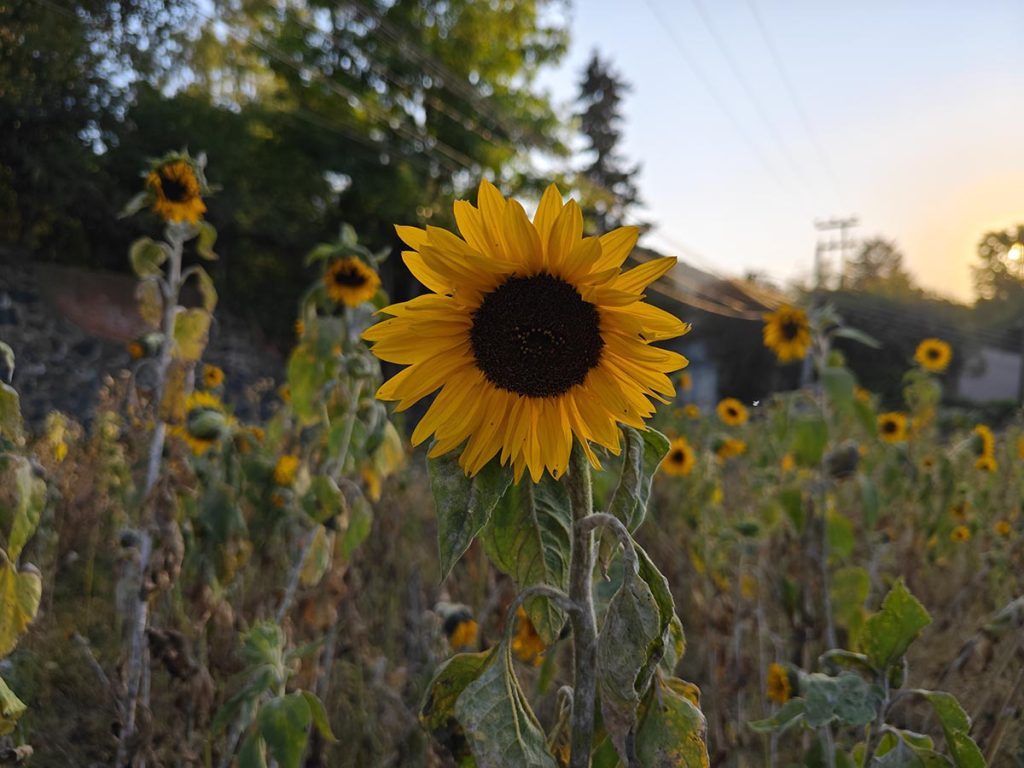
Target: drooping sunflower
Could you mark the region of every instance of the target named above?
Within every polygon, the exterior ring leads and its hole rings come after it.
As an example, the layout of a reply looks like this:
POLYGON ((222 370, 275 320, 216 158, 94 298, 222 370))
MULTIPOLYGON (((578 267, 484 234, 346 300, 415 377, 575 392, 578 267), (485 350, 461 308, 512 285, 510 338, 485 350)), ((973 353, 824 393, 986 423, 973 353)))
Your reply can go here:
POLYGON ((191 158, 185 155, 171 155, 154 167, 146 177, 146 187, 152 199, 153 210, 167 222, 185 222, 195 225, 206 211, 206 206, 202 198, 204 183, 201 175, 191 158))
POLYGON ((225 377, 224 372, 219 366, 206 364, 202 370, 202 379, 204 388, 209 389, 214 389, 220 386, 223 382, 225 377))
POLYGON ((811 344, 810 324, 806 312, 798 307, 784 306, 774 312, 764 315, 763 339, 765 346, 773 351, 781 363, 789 363, 804 359, 811 344))
POLYGON ((662 464, 662 468, 666 474, 673 476, 684 476, 689 475, 695 464, 695 453, 691 445, 685 437, 679 437, 671 442, 668 453, 662 464))
POLYGON ((991 428, 984 424, 979 424, 974 427, 973 432, 976 442, 975 447, 977 456, 992 456, 995 451, 995 438, 991 428))
POLYGON ((716 408, 717 413, 721 421, 728 426, 740 426, 746 423, 749 417, 748 411, 741 401, 732 397, 723 399, 719 402, 716 408))
POLYGON ((937 373, 945 371, 952 359, 952 349, 948 342, 935 338, 927 338, 920 342, 916 349, 914 359, 923 370, 937 373))
POLYGON ((768 699, 778 704, 785 704, 791 697, 791 685, 788 673, 785 667, 781 664, 774 662, 768 665, 766 684, 767 689, 766 694, 768 699))
POLYGON ((379 399, 399 401, 398 411, 441 389, 411 437, 414 446, 434 435, 433 458, 462 446, 460 464, 470 476, 496 456, 513 466, 517 480, 527 469, 536 483, 546 470, 558 478, 565 472, 575 437, 593 466, 600 467, 592 442, 619 453, 619 423, 641 428, 654 411, 651 398, 667 404, 676 392, 667 374, 688 364, 682 355, 650 345, 686 333, 690 327, 668 313, 643 302, 645 288, 675 265, 675 258, 656 259, 622 273, 621 267, 639 237, 636 227, 622 227, 600 237, 582 237, 583 215, 574 200, 564 204, 554 184, 546 190, 532 222, 518 202, 504 199, 492 184, 482 181, 476 208, 463 200, 455 203, 455 216, 462 238, 440 228, 397 227, 397 233, 413 249, 402 253, 407 267, 432 293, 381 310, 391 317, 363 333, 380 359, 409 366, 378 389, 379 399))
POLYGON ((995 457, 991 454, 984 454, 976 458, 975 465, 976 469, 990 473, 995 473, 998 469, 998 463, 995 457))
POLYGON ((906 440, 907 436, 907 417, 905 413, 899 412, 887 412, 879 415, 877 423, 879 436, 885 441, 891 443, 898 443, 906 440))
POLYGON ((324 274, 327 296, 334 302, 352 307, 356 306, 372 298, 380 286, 380 279, 376 271, 362 260, 353 256, 333 260, 329 265, 324 274))

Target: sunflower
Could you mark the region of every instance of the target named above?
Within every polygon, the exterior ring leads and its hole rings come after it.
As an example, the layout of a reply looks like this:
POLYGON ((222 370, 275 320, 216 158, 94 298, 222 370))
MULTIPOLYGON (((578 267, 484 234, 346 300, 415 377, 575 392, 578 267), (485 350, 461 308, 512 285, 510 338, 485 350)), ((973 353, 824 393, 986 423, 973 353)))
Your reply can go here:
POLYGON ((745 441, 733 438, 728 438, 721 441, 717 446, 714 453, 721 462, 731 458, 743 455, 747 449, 747 445, 745 441))
POLYGON ((691 403, 684 406, 683 412, 686 417, 693 420, 699 419, 701 414, 700 409, 696 404, 691 403))
POLYGON ((330 263, 324 274, 327 296, 336 303, 354 307, 373 298, 380 285, 380 279, 377 273, 361 259, 351 256, 338 259, 330 263))
POLYGON ((952 350, 950 345, 945 341, 935 338, 929 338, 920 342, 915 351, 914 359, 925 371, 939 373, 945 371, 952 359, 952 350))
POLYGON ((303 319, 297 319, 294 324, 294 328, 295 334, 297 339, 301 339, 305 334, 305 323, 303 319))
POLYGON ((879 434, 884 441, 891 443, 903 442, 907 436, 907 419, 906 414, 899 412, 888 412, 879 415, 877 422, 879 434))
POLYGON ((749 417, 747 409, 740 401, 735 398, 725 398, 719 402, 716 409, 719 417, 722 422, 729 426, 739 426, 745 424, 749 417))
POLYGON ((767 689, 766 694, 768 699, 778 704, 784 704, 790 699, 792 691, 788 673, 785 667, 781 664, 772 662, 768 668, 766 686, 767 689))
POLYGON ((185 443, 194 456, 202 456, 217 443, 216 438, 202 437, 197 436, 191 433, 186 426, 180 425, 176 425, 169 428, 169 433, 181 440, 185 443))
POLYGON ((857 385, 854 392, 856 400, 863 403, 868 404, 871 402, 872 396, 871 392, 867 389, 857 385))
POLYGON ((973 428, 973 433, 976 437, 975 447, 977 455, 982 456, 990 456, 994 454, 995 448, 995 438, 991 428, 983 424, 978 424, 973 428))
POLYGON ((673 476, 686 476, 691 472, 695 464, 695 452, 685 437, 679 437, 671 442, 668 453, 663 462, 662 467, 666 474, 673 476))
POLYGON ((805 359, 811 343, 811 337, 809 321, 805 311, 797 307, 783 306, 774 312, 764 315, 763 339, 764 345, 773 351, 780 362, 787 363, 805 359))
POLYGON ((969 528, 963 524, 954 528, 950 534, 950 540, 956 543, 961 543, 970 540, 971 536, 971 532, 969 528))
POLYGON ((995 473, 998 469, 998 463, 993 455, 987 453, 977 457, 975 464, 976 469, 990 473, 995 473))
POLYGON ((467 611, 454 613, 446 619, 443 628, 448 640, 449 645, 453 651, 464 651, 477 645, 479 634, 479 625, 467 611))
POLYGON ((511 643, 511 649, 518 659, 534 666, 539 666, 542 660, 542 655, 545 650, 545 645, 523 607, 519 606, 516 611, 516 632, 511 643))
POLYGON ((786 453, 782 458, 780 465, 782 473, 787 474, 796 468, 796 462, 794 456, 790 453, 786 453))
POLYGON ((142 342, 136 340, 129 343, 127 349, 130 356, 133 360, 138 360, 146 356, 146 349, 142 342))
POLYGON ((692 375, 688 372, 684 371, 679 375, 678 382, 679 389, 683 391, 688 391, 692 389, 692 375))
POLYGON ((224 372, 220 367, 213 365, 204 365, 202 372, 202 378, 203 384, 206 389, 213 389, 219 387, 223 382, 225 377, 224 372))
POLYGON ((1007 520, 999 520, 994 524, 993 528, 996 534, 1004 538, 1009 537, 1012 531, 1012 526, 1007 520))
POLYGON ((441 389, 411 437, 414 446, 434 435, 431 458, 462 447, 459 464, 472 476, 494 457, 512 465, 517 479, 527 470, 536 483, 547 470, 555 478, 565 473, 574 437, 594 467, 600 466, 591 442, 619 453, 619 422, 640 429, 655 410, 650 398, 668 403, 676 392, 667 374, 687 365, 685 357, 650 344, 685 334, 690 327, 668 313, 643 302, 645 288, 675 265, 674 257, 653 260, 623 273, 620 268, 639 236, 637 227, 623 227, 600 237, 582 238, 583 213, 574 201, 564 204, 555 185, 547 187, 532 223, 518 202, 504 199, 494 186, 483 180, 478 193, 478 208, 459 200, 454 214, 463 238, 439 228, 397 227, 398 235, 413 249, 402 253, 407 267, 432 293, 381 310, 392 317, 368 329, 363 335, 381 360, 409 366, 379 388, 378 398, 397 401, 400 412, 437 390, 441 389))
POLYGON ((284 487, 291 486, 295 481, 298 468, 300 464, 300 460, 298 456, 290 455, 283 455, 278 460, 274 469, 273 478, 276 485, 284 487))
POLYGON ((173 156, 152 169, 146 177, 146 187, 152 198, 152 209, 167 222, 186 222, 195 225, 207 209, 202 199, 203 183, 191 159, 186 156, 173 156))

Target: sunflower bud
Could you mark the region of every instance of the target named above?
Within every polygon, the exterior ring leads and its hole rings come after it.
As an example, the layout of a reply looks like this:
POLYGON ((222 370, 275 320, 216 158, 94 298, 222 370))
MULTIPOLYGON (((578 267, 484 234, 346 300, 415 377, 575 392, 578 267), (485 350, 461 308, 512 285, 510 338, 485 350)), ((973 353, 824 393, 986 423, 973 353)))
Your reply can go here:
POLYGON ((188 417, 187 426, 188 432, 194 437, 204 440, 213 440, 222 436, 227 428, 227 422, 224 414, 213 410, 192 411, 188 417))

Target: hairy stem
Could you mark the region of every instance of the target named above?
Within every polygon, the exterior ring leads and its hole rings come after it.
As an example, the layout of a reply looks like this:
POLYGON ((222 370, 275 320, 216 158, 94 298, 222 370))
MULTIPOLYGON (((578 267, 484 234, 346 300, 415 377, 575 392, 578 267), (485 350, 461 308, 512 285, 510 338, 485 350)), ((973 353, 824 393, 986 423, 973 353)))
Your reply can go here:
POLYGON ((574 521, 570 567, 570 585, 569 596, 578 609, 569 615, 572 622, 574 645, 574 690, 571 726, 571 754, 569 768, 589 768, 593 737, 596 690, 596 658, 597 630, 593 603, 592 580, 594 561, 592 525, 578 524, 592 514, 592 491, 589 463, 581 448, 574 443, 570 458, 569 470, 565 477, 574 521))

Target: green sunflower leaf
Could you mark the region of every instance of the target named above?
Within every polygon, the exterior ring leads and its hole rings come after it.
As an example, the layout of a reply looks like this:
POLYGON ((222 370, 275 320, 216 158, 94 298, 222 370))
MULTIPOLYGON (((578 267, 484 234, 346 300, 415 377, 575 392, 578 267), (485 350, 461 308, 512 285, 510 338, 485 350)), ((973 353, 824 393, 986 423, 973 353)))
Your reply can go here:
POLYGON ((22 423, 20 407, 20 399, 17 391, 7 384, 0 382, 0 437, 16 442, 20 439, 22 432, 22 423))
POLYGON ((303 693, 294 693, 275 698, 260 707, 257 721, 260 734, 266 743, 268 751, 280 768, 300 768, 308 739, 308 732, 313 720, 309 705, 303 693))
POLYGON ((636 754, 641 768, 657 768, 672 766, 679 768, 708 768, 709 764, 706 742, 706 724, 704 716, 688 695, 691 686, 675 678, 663 679, 657 675, 647 698, 647 708, 636 737, 636 754))
POLYGON ((478 768, 558 768, 555 759, 547 750, 545 734, 531 708, 514 672, 508 641, 506 637, 492 653, 478 676, 466 686, 455 702, 455 715, 469 741, 469 745, 478 768))
POLYGON ((190 308, 179 311, 175 318, 174 329, 174 355, 175 359, 186 362, 196 362, 201 358, 207 342, 211 316, 205 309, 197 308, 190 308))
POLYGON ((4 552, 0 549, 0 658, 4 657, 14 649, 20 636, 24 633, 38 611, 42 592, 41 578, 37 570, 29 568, 18 571, 4 552))
POLYGON ((132 269, 139 278, 162 275, 161 265, 168 259, 168 251, 166 246, 147 237, 135 240, 130 247, 129 256, 132 269))
POLYGON ((8 554, 12 562, 16 562, 24 546, 37 529, 46 499, 46 484, 41 478, 36 476, 29 461, 20 457, 16 460, 18 465, 15 471, 15 485, 17 492, 17 502, 14 512, 14 517, 8 539, 8 554))
POLYGON ((904 655, 910 644, 931 621, 930 615, 917 599, 909 592, 902 579, 898 579, 884 600, 880 611, 869 617, 865 623, 861 638, 864 649, 871 664, 878 670, 885 670, 904 655))
POLYGON ((7 735, 13 731, 27 707, 9 687, 4 680, 0 677, 0 736, 7 735))
POLYGON ((953 695, 945 692, 920 690, 915 691, 929 702, 940 722, 946 742, 946 748, 950 753, 957 768, 985 768, 986 764, 984 757, 975 741, 969 736, 971 724, 969 717, 953 695))
MULTIPOLYGON (((481 534, 481 541, 493 565, 514 579, 519 590, 539 584, 555 587, 563 591, 567 590, 571 542, 571 517, 567 492, 561 484, 546 475, 536 486, 527 479, 511 487, 496 506, 481 534)), ((546 646, 557 640, 565 620, 564 613, 548 599, 540 596, 525 600, 524 608, 546 646)))
POLYGON ((456 454, 450 453, 427 462, 439 525, 439 544, 442 580, 447 577, 454 565, 488 521, 494 508, 505 494, 512 482, 512 467, 501 465, 497 458, 493 459, 475 477, 468 477, 460 466, 456 454))
POLYGON ((632 532, 644 521, 653 478, 662 460, 668 452, 670 443, 667 437, 654 429, 642 431, 629 427, 622 427, 626 445, 623 455, 623 463, 620 479, 609 505, 609 512, 617 517, 632 532))

